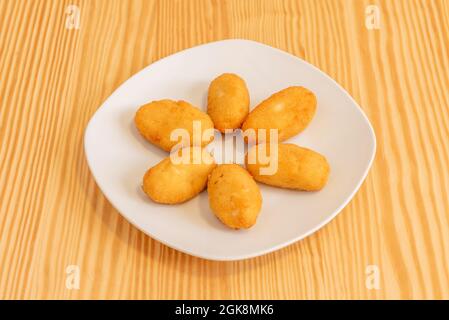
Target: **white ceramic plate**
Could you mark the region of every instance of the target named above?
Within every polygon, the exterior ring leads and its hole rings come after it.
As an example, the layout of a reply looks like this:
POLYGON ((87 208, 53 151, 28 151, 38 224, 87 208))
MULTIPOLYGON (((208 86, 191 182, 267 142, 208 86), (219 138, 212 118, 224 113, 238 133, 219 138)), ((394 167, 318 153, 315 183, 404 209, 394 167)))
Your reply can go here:
POLYGON ((350 95, 333 80, 317 68, 298 58, 280 50, 253 41, 241 40, 226 40, 203 45, 179 52, 150 65, 126 81, 108 98, 91 119, 85 133, 85 150, 88 163, 97 184, 116 209, 135 226, 150 236, 171 247, 194 256, 216 260, 236 260, 258 256, 284 247, 309 235, 329 222, 352 198, 366 176, 374 157, 376 145, 374 132, 366 116, 350 95), (186 100, 205 110, 208 85, 213 78, 224 72, 236 73, 245 79, 250 92, 252 108, 271 94, 288 86, 299 85, 309 88, 316 94, 318 102, 317 112, 312 122, 302 133, 288 141, 318 151, 327 157, 331 167, 331 172, 328 184, 322 191, 313 193, 292 191, 260 185, 263 198, 263 207, 255 226, 248 230, 230 230, 219 222, 210 210, 206 191, 184 204, 171 206, 155 204, 141 190, 141 179, 147 169, 160 161, 167 154, 143 139, 134 128, 133 117, 139 106, 149 101, 167 98, 186 100))

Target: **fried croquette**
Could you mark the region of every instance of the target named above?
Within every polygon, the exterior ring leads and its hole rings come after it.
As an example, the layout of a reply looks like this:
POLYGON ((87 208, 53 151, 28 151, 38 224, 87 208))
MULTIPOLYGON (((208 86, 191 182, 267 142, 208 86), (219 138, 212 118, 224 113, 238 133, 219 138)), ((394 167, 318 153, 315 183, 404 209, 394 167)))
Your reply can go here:
POLYGON ((303 87, 296 86, 292 86, 274 94, 262 102, 253 110, 249 114, 242 126, 243 132, 251 128, 256 132, 255 136, 248 136, 247 141, 251 143, 255 143, 269 142, 271 139, 269 133, 270 129, 277 129, 279 142, 283 141, 294 136, 304 130, 310 122, 315 114, 317 102, 315 95, 309 90, 303 87), (266 129, 266 134, 259 133, 260 129, 266 129))
POLYGON ((226 225, 231 228, 237 229, 244 228, 248 228, 254 225, 261 209, 262 203, 262 197, 258 186, 250 174, 243 168, 236 164, 223 164, 216 167, 210 174, 207 187, 210 207, 216 216, 226 225))
POLYGON ((177 151, 157 164, 146 172, 143 178, 143 190, 154 202, 165 204, 175 204, 184 202, 194 197, 206 188, 208 176, 216 165, 212 155, 203 148, 199 147, 188 147, 177 151), (186 161, 182 161, 182 155, 187 155, 186 161))
POLYGON ((213 121, 216 129, 224 133, 226 129, 239 129, 247 116, 249 111, 249 105, 250 101, 249 94, 245 81, 237 75, 229 73, 225 73, 214 79, 209 86, 207 112, 213 121))
POLYGON ((213 130, 213 123, 209 116, 199 109, 184 101, 174 101, 166 99, 167 100, 154 101, 140 107, 135 116, 135 124, 139 132, 149 141, 166 151, 169 151, 180 142, 170 138, 171 133, 176 129, 186 129, 189 135, 190 143, 182 145, 184 147, 197 145, 194 139, 194 123, 195 119, 201 126, 201 135, 200 139, 201 146, 205 146, 213 140, 213 136, 202 135, 208 129, 213 130))
POLYGON ((245 159, 246 168, 256 181, 269 185, 277 187, 307 191, 317 191, 323 188, 328 180, 330 169, 328 162, 325 157, 315 151, 292 144, 277 144, 278 153, 277 151, 278 164, 277 169, 274 174, 261 174, 261 169, 268 165, 262 164, 260 154, 270 156, 275 153, 271 151, 270 144, 259 144, 251 148, 248 152, 245 159))

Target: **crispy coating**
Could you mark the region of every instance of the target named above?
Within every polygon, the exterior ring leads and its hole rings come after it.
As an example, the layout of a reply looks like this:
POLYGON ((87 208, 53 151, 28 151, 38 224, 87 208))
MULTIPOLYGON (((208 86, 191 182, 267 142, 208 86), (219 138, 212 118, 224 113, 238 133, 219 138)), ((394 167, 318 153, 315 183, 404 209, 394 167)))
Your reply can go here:
POLYGON ((303 87, 293 86, 282 90, 272 95, 261 103, 253 110, 249 114, 242 126, 242 130, 253 129, 257 132, 256 137, 248 137, 248 141, 260 143, 270 141, 269 129, 278 129, 278 141, 283 141, 294 136, 304 130, 310 122, 315 114, 317 102, 315 95, 309 90, 303 87), (266 129, 266 137, 259 137, 259 129, 266 129))
POLYGON ((224 133, 226 129, 239 129, 247 116, 249 111, 249 105, 250 101, 249 94, 245 81, 237 75, 229 73, 225 73, 214 79, 209 86, 208 95, 208 101, 207 112, 213 121, 216 129, 224 133))
POLYGON ((317 191, 323 188, 327 182, 330 171, 330 167, 325 157, 318 153, 309 149, 300 147, 293 144, 278 144, 278 167, 276 172, 271 175, 262 175, 260 169, 267 166, 266 164, 261 164, 259 154, 264 154, 271 155, 270 144, 259 144, 251 148, 248 152, 245 160, 247 169, 256 181, 277 187, 307 191, 317 191), (248 162, 256 162, 252 164, 248 162))
POLYGON ((262 203, 262 198, 259 188, 254 180, 246 170, 237 164, 223 164, 216 167, 209 176, 208 185, 208 193, 210 206, 215 215, 226 225, 231 228, 237 229, 244 228, 248 228, 254 225, 261 209, 262 203))
POLYGON ((176 154, 180 155, 184 151, 189 156, 192 161, 188 161, 188 163, 179 163, 173 162, 170 156, 166 158, 150 169, 146 172, 143 178, 143 190, 154 202, 165 204, 175 204, 184 202, 194 197, 206 188, 208 176, 216 165, 212 156, 204 148, 198 147, 189 147, 182 150, 178 150, 176 154))
MULTIPOLYGON (((170 141, 170 135, 173 130, 182 128, 187 130, 190 136, 190 146, 194 146, 193 135, 193 121, 198 120, 201 124, 201 135, 203 138, 203 132, 208 129, 213 129, 213 123, 208 115, 185 101, 174 101, 166 99, 167 100, 154 101, 140 107, 135 116, 135 124, 140 133, 149 141, 166 151, 170 151, 180 141, 170 141)), ((213 136, 208 139, 202 139, 201 144, 203 147, 213 140, 213 136)))

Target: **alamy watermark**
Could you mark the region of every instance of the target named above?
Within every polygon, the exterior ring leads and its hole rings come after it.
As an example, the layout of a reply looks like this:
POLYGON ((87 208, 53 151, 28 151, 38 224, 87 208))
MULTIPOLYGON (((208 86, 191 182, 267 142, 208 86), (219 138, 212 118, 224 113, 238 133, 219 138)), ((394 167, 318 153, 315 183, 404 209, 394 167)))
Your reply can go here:
POLYGON ((80 267, 77 265, 68 265, 65 270, 66 276, 66 278, 65 285, 68 290, 79 290, 80 288, 80 267))
POLYGON ((65 11, 66 17, 66 21, 65 25, 66 29, 70 30, 74 29, 76 30, 80 29, 80 21, 81 23, 80 16, 80 12, 81 14, 80 8, 76 5, 71 4, 66 7, 65 11))
MULTIPOLYGON (((248 150, 258 142, 257 152, 248 152, 246 160, 248 164, 260 164, 260 175, 273 175, 277 172, 278 166, 278 129, 257 129, 248 129, 244 131, 240 130, 235 131, 230 129, 225 131, 223 140, 225 145, 223 149, 225 153, 224 158, 233 160, 230 162, 244 163, 243 159, 238 159, 240 155, 237 154, 236 150, 243 150, 246 141, 248 144, 248 150)), ((193 120, 193 134, 192 138, 189 131, 183 128, 178 128, 172 131, 170 135, 170 140, 177 142, 171 150, 170 157, 172 163, 177 164, 187 164, 191 163, 196 164, 204 163, 209 164, 214 160, 204 153, 208 152, 200 148, 194 148, 190 150, 186 147, 193 146, 201 146, 203 141, 209 141, 215 136, 215 129, 210 128, 205 130, 201 129, 201 121, 193 120)))
POLYGON ((367 5, 365 9, 365 27, 369 30, 376 30, 380 29, 380 25, 381 21, 380 22, 381 17, 381 13, 380 8, 376 5, 367 5))
POLYGON ((369 290, 380 290, 380 270, 378 266, 376 265, 368 265, 365 270, 366 279, 365 280, 365 287, 369 290))

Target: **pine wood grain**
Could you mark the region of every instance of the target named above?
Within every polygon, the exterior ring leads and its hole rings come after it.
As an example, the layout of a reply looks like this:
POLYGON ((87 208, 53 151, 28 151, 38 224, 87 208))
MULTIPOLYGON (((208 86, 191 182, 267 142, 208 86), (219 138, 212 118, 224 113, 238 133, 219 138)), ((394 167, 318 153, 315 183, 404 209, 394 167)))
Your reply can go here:
POLYGON ((276 299, 311 298, 449 298, 449 0, 347 1, 248 0, 242 1, 194 0, 141 1, 137 0, 55 1, 0 0, 0 268, 0 298, 163 298, 272 298, 276 299), (335 220, 307 239, 266 256, 238 262, 212 262, 188 256, 158 243, 131 226, 109 203, 98 189, 88 169, 83 151, 83 133, 89 119, 104 100, 127 78, 154 61, 183 49, 207 42, 227 38, 246 38, 272 45, 307 60, 327 73, 348 90, 370 118, 377 134, 378 148, 373 168, 357 195, 335 220), (365 26, 365 7, 370 4, 378 5, 381 13, 380 30, 368 30, 365 26), (70 290, 65 287, 67 265, 79 265, 81 273, 80 290, 70 290), (81 10, 80 30, 66 28, 66 6, 76 4, 81 10), (379 265, 380 290, 370 290, 365 286, 367 265, 379 265))

